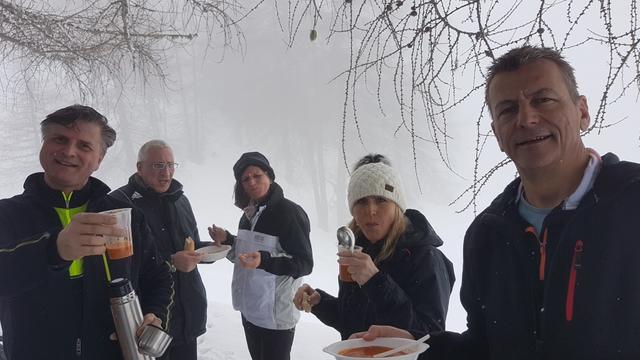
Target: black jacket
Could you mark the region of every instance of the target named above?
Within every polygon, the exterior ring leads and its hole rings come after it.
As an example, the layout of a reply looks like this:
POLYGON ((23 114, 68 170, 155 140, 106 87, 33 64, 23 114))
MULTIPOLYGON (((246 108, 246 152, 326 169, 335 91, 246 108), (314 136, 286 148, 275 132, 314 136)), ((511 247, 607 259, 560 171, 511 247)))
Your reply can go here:
MULTIPOLYGON (((68 209, 80 207, 86 203, 86 212, 96 212, 109 209, 128 207, 126 203, 107 197, 108 186, 92 177, 83 189, 73 192, 70 201, 66 204, 61 192, 53 190, 45 184, 43 173, 35 173, 26 178, 24 193, 9 199, 0 200, 0 226, 2 233, 0 240, 0 320, 3 330, 5 352, 9 360, 64 359, 120 359, 121 355, 117 342, 107 339, 115 330, 109 306, 108 286, 103 258, 99 256, 83 257, 84 267, 83 276, 71 280, 69 270, 70 262, 63 261, 57 253, 56 238, 63 225, 54 208, 68 209)), ((108 262, 112 278, 125 277, 130 279, 139 297, 143 313, 153 313, 166 322, 170 304, 172 283, 167 266, 160 261, 141 213, 134 211, 132 215, 132 226, 134 253, 132 257, 108 262)))
POLYGON ((462 334, 445 333, 432 339, 428 359, 640 359, 640 260, 640 242, 636 225, 640 217, 640 164, 620 162, 614 154, 603 156, 603 165, 591 191, 586 193, 576 210, 564 210, 559 205, 544 219, 543 228, 548 230, 544 281, 539 280, 540 243, 534 234, 525 231, 529 225, 519 215, 515 201, 520 180, 516 179, 471 225, 465 237, 461 301, 467 312, 468 330, 462 334))
MULTIPOLYGON (((144 185, 139 176, 134 174, 129 179, 128 184, 112 192, 110 196, 120 199, 136 206, 145 214, 145 218, 153 234, 156 245, 164 261, 170 264, 170 256, 175 253, 184 249, 185 239, 190 236, 194 241, 197 248, 212 244, 208 242, 204 243, 200 240, 195 218, 189 201, 183 193, 182 183, 173 179, 167 192, 160 194, 144 185)), ((179 344, 185 341, 191 341, 204 333, 206 329, 207 311, 207 300, 204 285, 197 268, 187 274, 179 271, 173 273, 175 288, 174 305, 168 322, 170 333, 174 338, 173 344, 179 344)))
MULTIPOLYGON (((392 256, 377 264, 380 271, 360 287, 356 282, 339 282, 339 292, 337 298, 317 289, 321 296, 321 302, 312 308, 312 312, 324 323, 339 331, 344 340, 354 333, 367 330, 370 325, 390 325, 406 329, 421 329, 425 332, 444 330, 449 298, 455 278, 451 262, 436 248, 443 243, 424 216, 416 210, 409 209, 404 213, 409 222, 405 233, 399 238, 392 256)), ((375 258, 382 249, 382 241, 374 244, 363 238, 358 238, 356 244, 362 246, 364 252, 375 258)))

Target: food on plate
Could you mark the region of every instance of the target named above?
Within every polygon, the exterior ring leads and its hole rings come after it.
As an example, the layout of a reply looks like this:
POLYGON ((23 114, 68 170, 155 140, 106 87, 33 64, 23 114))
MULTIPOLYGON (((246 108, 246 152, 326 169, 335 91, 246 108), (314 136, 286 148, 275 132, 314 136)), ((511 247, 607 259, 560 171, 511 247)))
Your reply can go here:
MULTIPOLYGON (((362 347, 350 348, 339 351, 340 355, 352 357, 371 358, 375 355, 392 349, 391 347, 381 346, 366 346, 362 347)), ((405 355, 411 353, 411 351, 400 351, 387 357, 393 357, 401 355, 405 355)))
POLYGON ((310 302, 310 295, 309 295, 305 292, 303 292, 302 297, 302 307, 305 312, 310 312, 312 308, 312 306, 310 302))
POLYGON ((195 251, 195 243, 191 237, 187 237, 185 240, 184 250, 187 251, 195 251))

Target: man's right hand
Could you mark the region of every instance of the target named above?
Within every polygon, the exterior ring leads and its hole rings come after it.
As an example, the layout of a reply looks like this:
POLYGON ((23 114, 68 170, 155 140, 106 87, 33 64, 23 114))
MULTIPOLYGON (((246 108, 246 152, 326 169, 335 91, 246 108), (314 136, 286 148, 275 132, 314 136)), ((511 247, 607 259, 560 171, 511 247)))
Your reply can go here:
POLYGON ((85 256, 100 255, 104 253, 106 249, 105 245, 106 241, 103 235, 116 236, 126 236, 126 230, 116 227, 117 220, 114 216, 106 214, 92 213, 79 213, 72 218, 71 221, 58 235, 56 244, 59 256, 64 260, 71 261, 85 256))
POLYGON ((171 260, 176 269, 181 272, 191 272, 196 268, 198 263, 202 260, 202 255, 194 251, 185 250, 181 250, 172 255, 171 256, 171 260))
POLYGON ((374 340, 379 337, 393 337, 410 339, 414 340, 414 338, 408 331, 398 328, 392 326, 372 325, 367 331, 355 333, 350 336, 349 339, 353 339, 362 338, 363 340, 370 341, 374 340))

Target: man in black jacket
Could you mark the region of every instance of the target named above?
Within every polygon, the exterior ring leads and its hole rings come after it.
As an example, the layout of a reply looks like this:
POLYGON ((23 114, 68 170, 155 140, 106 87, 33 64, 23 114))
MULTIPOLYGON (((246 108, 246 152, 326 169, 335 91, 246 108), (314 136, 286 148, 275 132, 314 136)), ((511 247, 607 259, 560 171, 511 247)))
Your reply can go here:
POLYGON ((129 178, 128 184, 112 192, 111 196, 133 204, 143 212, 150 227, 162 258, 171 267, 175 286, 175 302, 167 325, 174 340, 162 359, 183 360, 197 359, 197 338, 206 331, 207 307, 206 291, 197 268, 202 256, 193 249, 212 244, 200 242, 196 221, 189 201, 183 192, 182 184, 173 178, 177 164, 174 160, 172 148, 163 140, 151 140, 141 147, 138 155, 137 172, 129 178), (194 246, 190 248, 190 240, 194 246))
POLYGON ((109 339, 115 328, 109 308, 108 282, 112 278, 125 277, 130 279, 139 297, 144 316, 143 326, 149 324, 160 325, 167 320, 171 298, 172 281, 167 266, 157 259, 156 250, 141 214, 132 212, 133 256, 118 260, 106 260, 104 235, 121 236, 124 230, 116 227, 115 217, 96 212, 128 206, 107 196, 109 189, 104 183, 90 176, 99 166, 107 150, 115 140, 115 131, 108 126, 106 118, 90 107, 74 105, 59 110, 47 116, 41 123, 43 141, 39 160, 45 172, 30 175, 25 182, 23 194, 0 201, 0 317, 3 331, 4 349, 9 360, 36 359, 117 359, 122 357, 118 343, 109 339))
MULTIPOLYGON (((640 310, 640 263, 637 259, 640 247, 636 225, 640 211, 640 164, 621 161, 613 154, 600 155, 583 144, 580 133, 588 129, 590 118, 586 98, 578 93, 573 69, 558 52, 545 48, 524 46, 512 50, 496 60, 489 69, 486 90, 486 101, 492 117, 492 127, 500 148, 514 163, 520 175, 472 223, 465 237, 461 301, 468 314, 468 330, 461 334, 446 333, 433 336, 428 359, 640 359, 640 310)), ((373 328, 367 338, 388 329, 373 328)))

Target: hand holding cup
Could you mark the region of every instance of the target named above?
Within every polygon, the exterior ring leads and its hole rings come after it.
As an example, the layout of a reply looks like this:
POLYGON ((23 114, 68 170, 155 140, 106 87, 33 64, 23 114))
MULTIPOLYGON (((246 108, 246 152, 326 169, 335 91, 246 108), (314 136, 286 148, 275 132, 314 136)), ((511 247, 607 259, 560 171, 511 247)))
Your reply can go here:
POLYGON ((57 238, 56 243, 59 256, 63 259, 67 261, 75 260, 85 256, 100 255, 105 252, 106 244, 106 236, 119 237, 125 236, 126 230, 117 226, 117 221, 115 217, 111 215, 95 213, 79 213, 73 217, 67 227, 60 231, 57 238))
POLYGON ((340 265, 340 280, 347 282, 356 282, 361 286, 374 276, 379 270, 369 255, 363 252, 361 246, 356 246, 353 253, 347 250, 339 249, 338 256, 338 262, 340 265))

